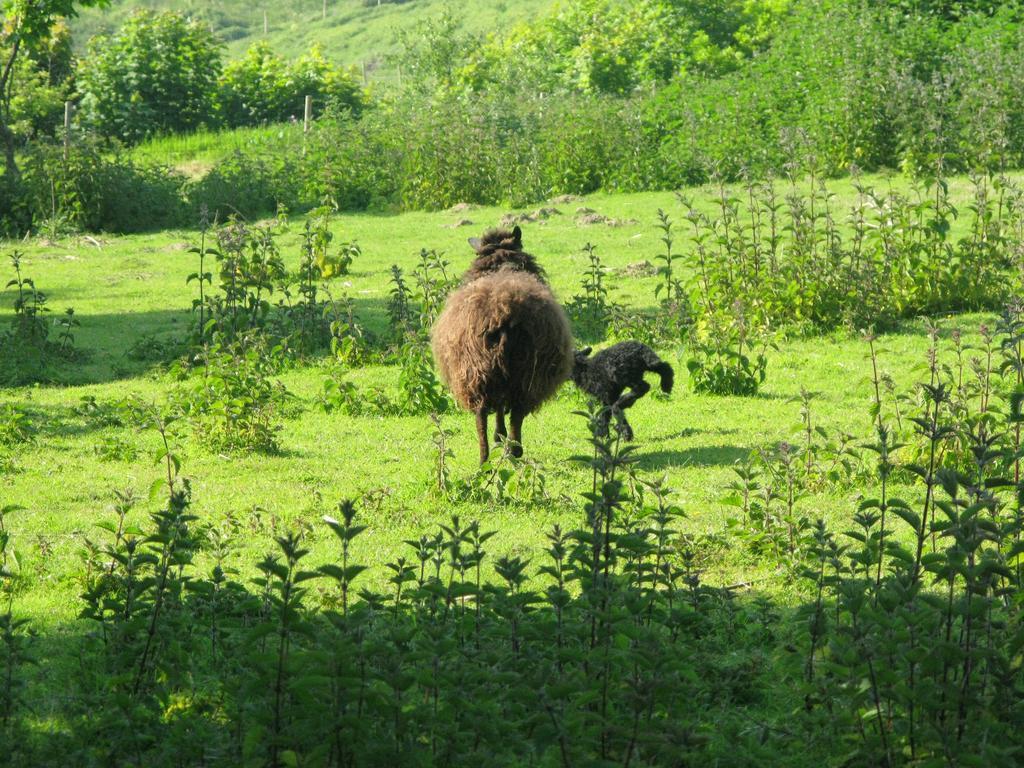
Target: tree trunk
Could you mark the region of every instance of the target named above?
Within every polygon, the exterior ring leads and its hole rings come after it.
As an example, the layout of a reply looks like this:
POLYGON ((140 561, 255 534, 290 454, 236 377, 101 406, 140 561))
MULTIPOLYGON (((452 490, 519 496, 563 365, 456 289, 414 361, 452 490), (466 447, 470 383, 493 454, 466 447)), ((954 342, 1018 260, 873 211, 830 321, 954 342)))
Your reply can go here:
POLYGON ((3 143, 5 166, 5 172, 10 183, 15 185, 20 179, 20 172, 17 166, 15 157, 16 137, 9 126, 10 110, 10 91, 13 68, 20 50, 20 39, 16 38, 9 57, 0 76, 0 139, 3 143))
POLYGON ((7 125, 3 117, 4 116, 0 116, 0 139, 2 139, 3 144, 5 167, 5 175, 12 186, 17 184, 20 180, 20 171, 17 166, 15 155, 16 140, 14 135, 7 125))

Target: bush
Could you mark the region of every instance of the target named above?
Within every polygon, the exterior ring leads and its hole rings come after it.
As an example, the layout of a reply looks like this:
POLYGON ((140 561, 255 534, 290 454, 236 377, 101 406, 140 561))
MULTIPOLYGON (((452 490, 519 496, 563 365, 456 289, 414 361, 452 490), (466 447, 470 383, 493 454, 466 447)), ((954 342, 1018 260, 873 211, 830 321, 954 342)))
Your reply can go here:
POLYGON ((694 392, 705 394, 745 396, 755 395, 766 378, 767 364, 766 350, 771 344, 765 334, 749 328, 742 307, 738 303, 728 312, 718 312, 707 315, 692 327, 689 336, 690 359, 686 362, 694 392))
MULTIPOLYGON (((428 52, 419 41, 407 50, 430 75, 404 91, 383 91, 364 109, 352 76, 328 64, 316 50, 289 65, 261 44, 225 72, 221 92, 224 115, 230 124, 286 118, 300 111, 303 94, 311 93, 320 118, 300 148, 257 148, 226 158, 185 191, 194 215, 203 204, 222 217, 233 211, 261 217, 283 205, 294 212, 332 201, 339 209, 390 208, 443 208, 459 202, 520 205, 558 194, 676 188, 718 178, 727 180, 801 174, 811 165, 818 175, 838 175, 855 166, 865 169, 900 167, 928 179, 955 170, 1003 170, 1024 161, 1024 37, 1015 5, 950 23, 945 16, 896 12, 886 4, 796 2, 778 25, 776 4, 740 4, 727 0, 708 7, 672 2, 698 18, 706 44, 733 61, 728 65, 681 67, 666 85, 660 50, 651 50, 651 61, 609 63, 629 70, 624 78, 661 89, 591 88, 560 76, 549 82, 517 53, 503 62, 516 76, 506 81, 491 71, 484 52, 504 49, 468 44, 448 17, 430 28, 440 49, 428 52), (448 50, 457 60, 437 56, 448 50), (650 69, 638 75, 630 66, 650 69)), ((26 218, 54 217, 50 178, 28 191, 29 200, 7 206, 8 230, 24 227, 26 218)), ((136 168, 114 186, 111 195, 143 176, 143 191, 155 198, 147 210, 164 213, 176 207, 162 204, 180 178, 162 188, 147 172, 136 168)), ((579 16, 583 7, 603 7, 601 3, 579 3, 565 18, 566 28, 547 30, 572 50, 619 43, 570 39, 577 24, 604 24, 579 16)), ((124 223, 111 223, 114 213, 73 217, 76 226, 128 229, 124 223)), ((660 29, 663 17, 639 14, 632 22, 660 29)), ((533 53, 553 60, 564 54, 555 49, 533 53)), ((584 65, 544 60, 538 66, 584 65)), ((124 199, 147 199, 137 188, 124 199)), ((138 91, 138 109, 144 111, 144 92, 138 91)))
POLYGON ((25 158, 21 202, 30 210, 32 223, 37 228, 58 218, 69 229, 129 233, 181 226, 188 222, 182 193, 185 177, 172 169, 155 165, 139 165, 120 152, 111 153, 95 141, 83 140, 76 143, 66 162, 63 157, 63 149, 61 145, 36 142, 25 158))
POLYGON ((57 380, 58 376, 57 363, 78 357, 74 345, 73 328, 79 325, 72 308, 68 308, 60 320, 52 324, 47 318, 50 309, 47 305, 47 297, 35 284, 34 280, 22 272, 20 252, 14 251, 10 257, 15 276, 6 283, 7 288, 13 288, 14 300, 10 331, 0 331, 0 385, 13 386, 57 380), (51 339, 51 329, 55 326, 60 328, 56 342, 51 339))
POLYGON ((1024 42, 1016 10, 1011 6, 994 15, 972 15, 958 25, 946 25, 936 17, 919 14, 903 16, 881 8, 835 2, 797 4, 766 53, 720 78, 682 77, 644 104, 646 129, 660 146, 660 186, 678 186, 706 181, 710 174, 736 180, 746 172, 758 177, 783 173, 798 155, 811 155, 830 176, 845 172, 852 164, 864 169, 901 166, 912 172, 935 174, 935 154, 945 157, 945 170, 1001 169, 1019 164, 1024 105, 1020 88, 1024 42))
POLYGON ((279 365, 280 350, 267 349, 265 342, 257 336, 251 336, 233 344, 215 344, 202 350, 196 357, 196 371, 193 379, 187 382, 178 395, 178 406, 191 423, 199 440, 211 451, 274 453, 279 449, 277 434, 280 430, 279 415, 288 393, 280 382, 271 378, 279 365))
POLYGON ((332 111, 318 122, 307 140, 301 175, 305 183, 305 198, 320 201, 326 198, 332 200, 340 210, 363 210, 374 206, 379 207, 391 206, 397 203, 402 175, 401 164, 404 147, 389 139, 396 131, 388 106, 377 104, 358 121, 349 113, 332 111))
POLYGON ((88 54, 81 62, 78 72, 78 87, 81 94, 81 120, 104 135, 133 144, 145 137, 162 133, 191 131, 216 122, 215 104, 217 78, 221 68, 220 44, 204 23, 187 19, 179 13, 139 10, 131 16, 119 32, 111 37, 97 37, 90 41, 88 54))
MULTIPOLYGON (((642 0, 626 4, 597 0, 577 0, 562 4, 541 19, 513 30, 509 35, 470 48, 465 66, 456 72, 461 80, 478 90, 520 88, 524 85, 547 93, 569 90, 578 92, 626 95, 667 81, 682 71, 714 76, 739 67, 745 58, 762 47, 781 17, 786 2, 727 0, 700 3, 689 0, 642 0)), ((418 58, 429 60, 439 46, 424 45, 418 58)), ((446 49, 440 59, 450 68, 451 52, 446 49)), ((443 40, 454 38, 454 32, 436 36, 443 40)))
POLYGON ((218 82, 220 116, 226 125, 234 127, 303 119, 305 96, 312 96, 314 115, 319 115, 330 109, 347 110, 356 115, 362 110, 362 91, 353 74, 333 65, 325 59, 319 47, 314 45, 310 52, 290 64, 273 52, 267 43, 261 41, 250 47, 243 58, 227 65, 218 82))
POLYGON ((26 201, 22 185, 5 173, 0 173, 0 235, 10 237, 16 237, 29 230, 31 226, 31 212, 26 201))
POLYGON ((308 183, 305 199, 328 195, 343 208, 390 204, 412 209, 448 207, 459 202, 524 204, 561 193, 587 193, 603 187, 618 189, 643 189, 653 184, 653 165, 643 155, 648 141, 630 115, 636 103, 598 96, 561 96, 557 98, 496 92, 469 97, 408 94, 378 103, 358 120, 339 114, 317 125, 302 163, 308 183))
POLYGON ((280 205, 291 211, 300 211, 311 206, 315 202, 303 194, 304 185, 299 158, 279 155, 248 154, 238 151, 220 161, 199 180, 185 184, 185 195, 193 214, 205 207, 211 216, 224 220, 233 214, 247 218, 257 218, 277 211, 280 205))

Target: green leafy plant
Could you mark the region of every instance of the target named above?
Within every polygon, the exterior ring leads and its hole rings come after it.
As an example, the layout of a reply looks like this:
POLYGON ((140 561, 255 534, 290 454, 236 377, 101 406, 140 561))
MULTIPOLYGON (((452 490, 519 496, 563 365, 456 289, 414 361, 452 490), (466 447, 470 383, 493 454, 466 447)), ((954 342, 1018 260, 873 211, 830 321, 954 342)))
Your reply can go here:
POLYGON ((57 341, 50 340, 51 325, 47 320, 47 296, 37 288, 34 280, 22 272, 21 252, 15 251, 10 256, 15 275, 5 286, 14 289, 13 315, 10 330, 0 333, 0 381, 8 385, 17 385, 50 380, 58 377, 56 363, 73 359, 80 354, 74 347, 73 329, 79 325, 72 308, 68 309, 56 324, 59 329, 57 341))
POLYGON ((22 408, 10 403, 2 403, 0 407, 0 445, 9 447, 31 441, 36 430, 28 413, 22 408))
POLYGON ((605 271, 596 252, 596 246, 588 243, 582 248, 588 259, 588 267, 581 284, 583 292, 574 296, 567 306, 567 310, 577 328, 577 332, 582 338, 602 340, 607 332, 611 317, 616 308, 608 298, 608 289, 605 283, 605 271))
POLYGON ((408 415, 426 414, 430 413, 443 414, 452 408, 453 403, 434 371, 432 358, 429 347, 411 340, 403 346, 400 352, 399 394, 398 411, 408 415))
POLYGON ((82 118, 103 134, 131 143, 158 133, 193 130, 213 120, 215 113, 216 80, 221 68, 220 45, 207 26, 177 13, 140 10, 129 19, 120 31, 109 37, 94 38, 78 72, 78 86, 82 95, 82 118))
POLYGON ((396 265, 391 265, 391 287, 387 304, 387 310, 392 333, 399 337, 403 337, 413 329, 412 298, 411 293, 404 278, 401 268, 396 265))
POLYGON ((268 349, 265 342, 255 335, 230 345, 214 344, 201 350, 196 357, 194 373, 186 380, 176 396, 177 407, 192 424, 203 444, 215 451, 250 451, 273 452, 278 450, 279 414, 289 394, 282 384, 272 378, 280 363, 281 348, 268 349))
POLYGON ((12 755, 19 755, 22 751, 16 744, 15 736, 18 732, 20 710, 29 704, 25 671, 29 665, 37 663, 30 632, 28 619, 15 616, 13 608, 19 562, 10 539, 10 533, 6 523, 6 518, 18 511, 19 507, 8 505, 0 508, 0 732, 11 746, 10 751, 12 755))
POLYGON ((221 119, 231 127, 285 122, 296 116, 301 116, 305 96, 311 96, 315 115, 321 114, 328 108, 343 108, 358 114, 363 105, 364 94, 353 73, 328 61, 317 44, 307 53, 291 63, 276 55, 267 42, 261 41, 250 46, 242 58, 228 63, 218 79, 218 106, 221 119))
POLYGON ((729 313, 720 312, 701 318, 693 327, 689 336, 690 359, 686 362, 694 392, 722 395, 755 395, 765 379, 767 368, 767 350, 771 343, 767 334, 752 333, 742 306, 738 301, 729 313))

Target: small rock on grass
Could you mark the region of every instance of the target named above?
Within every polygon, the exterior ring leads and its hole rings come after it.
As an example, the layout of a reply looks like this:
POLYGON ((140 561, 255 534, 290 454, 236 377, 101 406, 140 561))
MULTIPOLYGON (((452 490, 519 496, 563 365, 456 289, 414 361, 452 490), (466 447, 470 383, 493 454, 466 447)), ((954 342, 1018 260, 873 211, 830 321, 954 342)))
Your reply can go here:
POLYGON ((552 198, 549 202, 556 205, 562 204, 562 205, 570 203, 582 201, 584 199, 580 196, 571 194, 565 194, 552 198))
POLYGON ((619 268, 615 270, 615 274, 626 277, 646 277, 656 275, 656 268, 648 259, 643 261, 632 263, 619 268))
POLYGON ((578 226, 587 226, 601 224, 611 227, 618 227, 634 225, 640 223, 635 219, 617 219, 594 212, 590 212, 576 215, 575 221, 578 226))

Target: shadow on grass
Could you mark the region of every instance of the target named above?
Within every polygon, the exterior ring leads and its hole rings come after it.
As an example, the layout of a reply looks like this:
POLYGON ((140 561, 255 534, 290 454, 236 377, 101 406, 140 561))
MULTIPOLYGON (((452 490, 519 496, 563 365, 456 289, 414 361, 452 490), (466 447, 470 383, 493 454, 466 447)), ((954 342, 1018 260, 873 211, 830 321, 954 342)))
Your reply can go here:
POLYGON ((719 445, 677 449, 669 449, 646 452, 641 446, 635 453, 637 467, 646 471, 656 471, 679 467, 700 467, 729 466, 748 457, 750 453, 750 448, 732 445, 719 445))
MULTIPOLYGON (((97 313, 84 312, 74 315, 80 325, 74 329, 74 346, 84 354, 79 363, 61 363, 52 381, 45 382, 60 385, 102 384, 143 375, 178 358, 186 351, 185 344, 193 323, 193 316, 187 307, 137 312, 97 313)), ((384 334, 388 326, 387 313, 384 299, 352 297, 356 318, 372 334, 384 334)), ((329 355, 329 348, 324 348, 317 356, 329 355)), ((59 328, 51 330, 51 338, 56 338, 59 328)), ((59 319, 56 311, 48 319, 59 319)))

